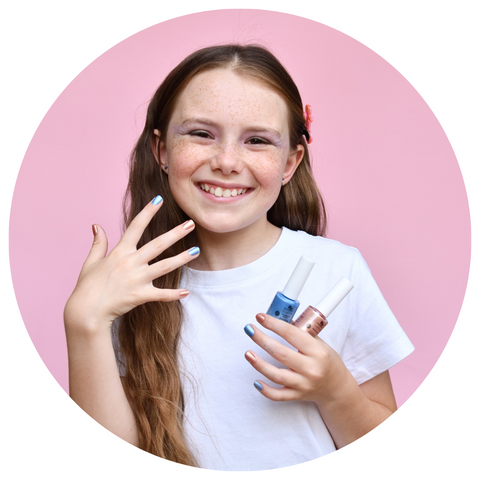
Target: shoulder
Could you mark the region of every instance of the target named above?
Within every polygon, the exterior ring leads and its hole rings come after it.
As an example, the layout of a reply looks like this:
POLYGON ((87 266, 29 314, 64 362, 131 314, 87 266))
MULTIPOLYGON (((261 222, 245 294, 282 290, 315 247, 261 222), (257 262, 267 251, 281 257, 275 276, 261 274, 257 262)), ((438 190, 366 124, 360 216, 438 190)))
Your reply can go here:
POLYGON ((342 243, 336 240, 319 236, 315 236, 302 231, 292 231, 284 227, 284 232, 290 240, 292 246, 302 252, 305 256, 310 257, 314 260, 319 260, 331 262, 352 263, 363 262, 362 256, 357 248, 342 243))

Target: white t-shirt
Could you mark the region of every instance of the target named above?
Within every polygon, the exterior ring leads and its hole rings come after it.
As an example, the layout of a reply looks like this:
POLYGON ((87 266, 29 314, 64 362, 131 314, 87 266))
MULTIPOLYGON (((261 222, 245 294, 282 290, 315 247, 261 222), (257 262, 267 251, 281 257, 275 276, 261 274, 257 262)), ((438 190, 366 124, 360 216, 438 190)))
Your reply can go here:
MULTIPOLYGON (((379 290, 359 251, 335 241, 283 228, 280 239, 266 255, 247 265, 226 271, 198 271, 184 267, 180 287, 189 289, 190 295, 183 300, 185 317, 180 350, 186 408, 185 427, 189 445, 203 468, 236 471, 270 469, 293 465, 317 458, 335 450, 335 446, 315 404, 311 402, 275 402, 264 397, 252 384, 258 378, 272 384, 255 370, 243 356, 248 349, 275 365, 283 367, 259 347, 244 332, 245 324, 252 323, 261 328, 254 317, 258 313, 265 313, 277 291, 283 290, 300 257, 305 256, 316 263, 299 297, 300 306, 294 318, 298 317, 309 304, 315 306, 323 296, 340 278, 345 277, 354 284, 354 288, 330 316, 328 326, 318 335, 337 351, 359 385, 389 369, 413 351, 413 346, 399 325, 379 290)), ((265 329, 267 334, 288 345, 284 340, 265 329)))

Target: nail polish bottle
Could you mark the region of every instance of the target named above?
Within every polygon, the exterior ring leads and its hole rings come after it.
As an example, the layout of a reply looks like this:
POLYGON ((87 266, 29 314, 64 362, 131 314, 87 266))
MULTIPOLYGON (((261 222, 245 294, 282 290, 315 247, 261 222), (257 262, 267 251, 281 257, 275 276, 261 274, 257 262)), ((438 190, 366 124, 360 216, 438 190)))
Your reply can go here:
POLYGON ((307 332, 314 337, 318 335, 328 323, 327 318, 353 288, 353 284, 345 278, 342 278, 320 301, 316 306, 317 307, 310 306, 296 319, 293 325, 307 332))
POLYGON ((303 257, 301 257, 291 276, 282 292, 277 292, 267 312, 268 315, 278 318, 291 324, 294 315, 298 309, 299 303, 297 299, 315 263, 303 257))

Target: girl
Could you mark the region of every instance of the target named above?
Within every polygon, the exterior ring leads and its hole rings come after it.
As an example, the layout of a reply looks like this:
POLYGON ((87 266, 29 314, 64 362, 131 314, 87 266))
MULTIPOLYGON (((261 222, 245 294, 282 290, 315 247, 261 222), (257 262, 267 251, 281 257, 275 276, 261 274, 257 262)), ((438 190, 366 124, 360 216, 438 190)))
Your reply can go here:
POLYGON ((189 56, 168 75, 150 101, 145 126, 132 154, 129 182, 124 204, 126 230, 119 243, 107 256, 107 234, 94 224, 94 242, 65 310, 71 397, 98 422, 123 439, 155 455, 184 464, 222 470, 261 470, 291 465, 317 458, 356 440, 382 422, 397 408, 387 370, 411 352, 413 347, 391 313, 358 250, 324 238, 327 217, 310 168, 307 142, 311 141, 309 110, 305 115, 301 97, 291 77, 273 55, 259 46, 226 45, 202 49, 189 56), (321 339, 264 313, 276 292, 282 289, 302 254, 317 262, 299 298, 304 307, 315 304, 340 277, 348 277, 356 287, 333 313, 321 339))

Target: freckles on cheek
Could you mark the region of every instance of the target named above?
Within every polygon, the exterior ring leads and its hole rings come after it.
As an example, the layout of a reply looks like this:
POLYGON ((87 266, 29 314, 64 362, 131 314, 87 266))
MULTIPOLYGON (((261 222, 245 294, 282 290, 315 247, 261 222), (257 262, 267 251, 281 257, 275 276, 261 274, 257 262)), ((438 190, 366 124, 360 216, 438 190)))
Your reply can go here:
POLYGON ((173 173, 184 176, 189 174, 202 163, 201 151, 197 148, 186 141, 177 140, 172 143, 170 158, 169 173, 173 173))
POLYGON ((273 156, 266 159, 264 157, 253 162, 252 165, 255 169, 255 176, 258 182, 266 188, 277 190, 281 181, 283 173, 283 162, 281 156, 273 156))

